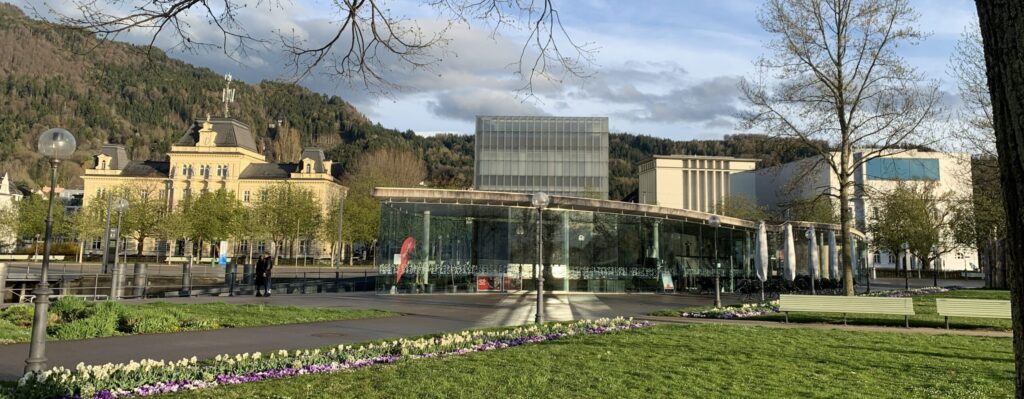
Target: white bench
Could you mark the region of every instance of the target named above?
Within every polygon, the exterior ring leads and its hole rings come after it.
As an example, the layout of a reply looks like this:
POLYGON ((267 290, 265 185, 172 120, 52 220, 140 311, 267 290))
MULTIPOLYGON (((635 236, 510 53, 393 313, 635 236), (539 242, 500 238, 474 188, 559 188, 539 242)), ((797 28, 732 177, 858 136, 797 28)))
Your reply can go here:
POLYGON ((1008 319, 1012 318, 1010 301, 1002 300, 957 299, 951 298, 936 298, 937 313, 944 317, 946 329, 949 329, 949 316, 960 317, 989 318, 1008 319))
POLYGON ((852 296, 797 295, 781 294, 779 302, 779 310, 786 313, 786 322, 789 322, 789 312, 805 312, 842 313, 845 326, 847 313, 862 314, 872 314, 903 315, 905 319, 905 326, 909 328, 909 316, 914 314, 913 302, 911 298, 899 298, 852 296))

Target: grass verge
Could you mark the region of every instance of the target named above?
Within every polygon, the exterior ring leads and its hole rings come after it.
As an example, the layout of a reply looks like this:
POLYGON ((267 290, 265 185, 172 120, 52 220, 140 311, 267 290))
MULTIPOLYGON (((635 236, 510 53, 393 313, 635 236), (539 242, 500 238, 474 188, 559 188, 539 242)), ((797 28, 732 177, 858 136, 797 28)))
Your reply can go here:
POLYGON ((389 398, 393 397, 460 398, 494 397, 507 398, 570 397, 726 397, 749 398, 780 397, 826 397, 977 398, 1010 397, 1013 393, 1013 358, 1010 339, 897 333, 884 333, 805 329, 780 329, 716 325, 677 326, 662 325, 644 329, 593 336, 580 336, 542 344, 454 357, 408 361, 349 372, 304 376, 166 395, 171 398, 389 398))
MULTIPOLYGON (((75 297, 64 297, 54 302, 50 307, 48 337, 55 340, 81 339, 125 335, 207 330, 223 328, 246 327, 394 316, 398 313, 369 309, 339 309, 247 304, 208 303, 204 304, 175 304, 164 302, 157 302, 142 304, 127 304, 116 302, 89 303, 75 297)), ((16 305, 0 310, 0 343, 29 342, 34 308, 30 305, 16 305)))

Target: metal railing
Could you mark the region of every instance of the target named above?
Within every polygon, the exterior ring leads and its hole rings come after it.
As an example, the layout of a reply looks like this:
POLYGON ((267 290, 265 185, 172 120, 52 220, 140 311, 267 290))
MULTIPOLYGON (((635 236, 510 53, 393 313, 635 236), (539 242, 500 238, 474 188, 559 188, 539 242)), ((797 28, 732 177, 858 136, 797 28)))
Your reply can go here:
MULTIPOLYGON (((230 267, 177 265, 173 268, 163 265, 155 267, 144 264, 136 264, 126 268, 119 267, 111 273, 79 273, 63 272, 59 269, 50 271, 50 281, 55 297, 74 296, 90 300, 200 296, 205 295, 243 295, 255 293, 255 278, 253 268, 241 265, 230 267)), ((369 270, 319 270, 313 271, 291 270, 279 270, 275 267, 272 276, 272 293, 301 293, 305 294, 331 292, 373 291, 377 275, 369 270)), ((8 268, 2 280, 6 280, 6 286, 0 286, 0 302, 28 303, 34 298, 32 292, 39 279, 39 269, 8 268)))

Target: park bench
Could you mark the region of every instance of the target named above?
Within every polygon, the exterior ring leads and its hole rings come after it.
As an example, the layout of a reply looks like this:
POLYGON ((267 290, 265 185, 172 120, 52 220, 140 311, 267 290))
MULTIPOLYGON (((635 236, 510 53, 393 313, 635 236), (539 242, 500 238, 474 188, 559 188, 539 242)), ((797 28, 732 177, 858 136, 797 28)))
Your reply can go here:
POLYGON ((852 296, 797 295, 781 294, 779 301, 779 310, 785 312, 786 322, 789 322, 789 312, 805 312, 842 313, 845 326, 847 313, 860 314, 872 314, 903 315, 905 320, 905 326, 909 328, 909 316, 914 314, 912 298, 899 298, 852 296))
POLYGON ((949 316, 960 317, 991 318, 1011 319, 1011 308, 1010 301, 1002 300, 957 299, 949 298, 936 298, 937 314, 944 316, 946 329, 949 329, 949 316))

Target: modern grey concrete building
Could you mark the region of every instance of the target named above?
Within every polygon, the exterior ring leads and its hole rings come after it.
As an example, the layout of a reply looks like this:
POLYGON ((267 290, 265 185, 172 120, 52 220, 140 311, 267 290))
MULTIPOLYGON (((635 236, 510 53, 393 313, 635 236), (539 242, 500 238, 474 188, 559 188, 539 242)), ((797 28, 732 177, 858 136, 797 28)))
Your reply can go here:
POLYGON ((563 196, 608 199, 608 117, 492 116, 478 116, 476 120, 474 186, 476 190, 532 193, 541 192, 563 196))

